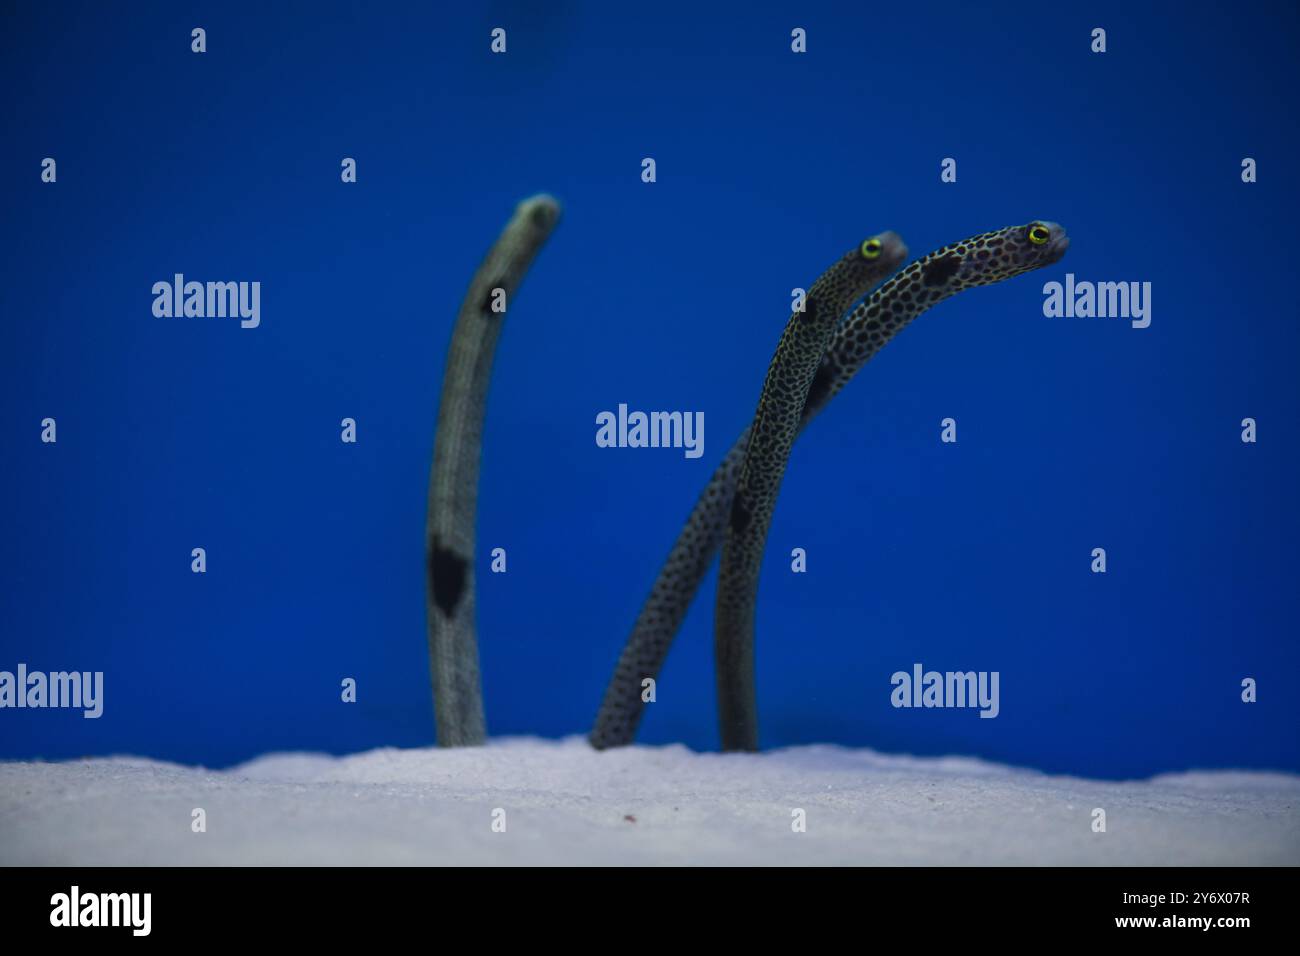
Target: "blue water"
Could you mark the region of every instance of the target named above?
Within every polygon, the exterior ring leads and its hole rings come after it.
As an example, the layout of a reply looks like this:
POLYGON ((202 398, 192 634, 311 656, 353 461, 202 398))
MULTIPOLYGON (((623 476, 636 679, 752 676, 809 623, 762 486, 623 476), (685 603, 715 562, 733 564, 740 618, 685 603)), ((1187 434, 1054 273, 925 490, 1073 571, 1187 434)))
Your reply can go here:
MULTIPOLYGON (((104 671, 104 712, 0 710, 0 757, 129 753, 221 766, 273 749, 353 750, 433 741, 424 622, 423 523, 439 385, 452 322, 472 270, 519 199, 545 189, 563 201, 564 219, 513 302, 499 348, 486 427, 479 514, 479 631, 490 732, 562 735, 585 732, 642 598, 707 475, 750 417, 791 296, 866 234, 894 228, 917 255, 976 232, 1043 217, 1066 225, 1073 245, 1060 265, 948 300, 901 333, 815 423, 795 448, 772 527, 759 604, 757 657, 763 746, 825 741, 919 754, 964 753, 1057 771, 1118 778, 1197 766, 1300 769, 1297 630, 1297 357, 1294 7, 1272 4, 1056 4, 596 5, 204 5, 6 4, 0 70, 7 93, 0 171, 4 527, 0 537, 0 669, 104 671), (1001 714, 892 708, 889 676, 920 661, 927 669, 999 671, 1001 714), (180 272, 193 279, 261 281, 261 324, 153 317, 151 286, 180 272), (705 452, 596 448, 594 416, 618 407, 705 412, 705 452), (1043 284, 1069 272, 1081 280, 1152 282, 1152 323, 1043 317, 1043 284), (486 573, 491 547, 507 548, 508 573, 486 573), (488 52, 491 27, 507 28, 507 55, 488 52), (808 574, 789 572, 791 548, 808 550, 808 574), (809 53, 790 53, 792 27, 807 28, 809 53), (341 158, 357 158, 358 183, 340 183, 341 158), (957 419, 958 443, 939 443, 943 417, 957 419), (357 419, 359 442, 340 442, 341 418, 357 419), (207 29, 207 54, 189 51, 193 26, 207 29), (942 158, 958 160, 958 182, 940 183, 942 158), (1241 182, 1242 157, 1258 160, 1258 183, 1241 182), (206 548, 208 572, 190 573, 192 548, 206 548), (57 444, 39 441, 43 418, 57 419, 57 444), (358 681, 357 703, 339 701, 342 678, 358 681), (1258 443, 1239 440, 1245 416, 1258 420, 1258 443), (1094 547, 1107 549, 1107 573, 1089 572, 1094 547), (1095 26, 1107 29, 1107 53, 1089 52, 1095 26), (45 156, 57 159, 57 183, 39 181, 45 156), (657 183, 640 181, 645 156, 657 159, 657 183), (1241 702, 1246 677, 1258 681, 1258 702, 1241 702)), ((663 672, 640 739, 714 748, 711 575, 663 672)))

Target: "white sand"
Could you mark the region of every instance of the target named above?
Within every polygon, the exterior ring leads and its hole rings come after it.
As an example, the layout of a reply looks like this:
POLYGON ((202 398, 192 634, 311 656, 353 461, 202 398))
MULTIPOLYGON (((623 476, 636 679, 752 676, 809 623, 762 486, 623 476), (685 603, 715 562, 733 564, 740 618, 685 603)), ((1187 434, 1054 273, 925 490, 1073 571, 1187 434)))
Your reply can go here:
POLYGON ((562 741, 514 738, 475 749, 380 750, 339 758, 300 754, 273 755, 218 772, 135 758, 109 758, 60 763, 0 763, 0 864, 849 864, 1300 864, 1300 775, 1201 771, 1119 783, 1050 776, 965 758, 921 759, 824 746, 794 748, 757 755, 699 754, 680 746, 628 748, 597 754, 578 738, 562 741), (191 810, 206 810, 207 832, 191 832, 191 810), (791 832, 793 808, 807 811, 807 832, 791 832), (1092 809, 1105 808, 1107 833, 1092 832, 1092 809), (505 809, 506 832, 492 832, 493 808, 505 809))

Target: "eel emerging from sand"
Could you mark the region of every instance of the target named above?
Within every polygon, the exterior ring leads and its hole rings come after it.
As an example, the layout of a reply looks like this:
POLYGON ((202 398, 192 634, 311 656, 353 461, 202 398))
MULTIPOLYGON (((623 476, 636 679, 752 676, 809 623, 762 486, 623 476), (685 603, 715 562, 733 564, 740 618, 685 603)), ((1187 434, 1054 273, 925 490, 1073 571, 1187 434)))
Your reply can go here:
POLYGON ((453 331, 443 380, 429 490, 426 530, 427 626, 438 744, 442 746, 481 745, 486 737, 475 623, 474 570, 476 506, 482 431, 490 373, 504 312, 532 261, 559 220, 559 205, 551 196, 541 195, 522 201, 474 275, 453 331))
MULTIPOLYGON (((1069 244, 1064 228, 1052 222, 1033 222, 979 235, 945 246, 914 262, 883 285, 837 327, 812 381, 799 426, 801 430, 899 330, 933 305, 965 289, 991 284, 1059 261, 1069 244)), ((695 506, 657 578, 621 654, 589 738, 595 748, 626 745, 633 741, 644 707, 641 696, 641 679, 658 675, 676 633, 723 538, 750 435, 747 428, 717 468, 695 506)))
POLYGON ((865 241, 824 274, 808 292, 806 310, 791 316, 778 344, 763 385, 735 491, 723 545, 715 619, 715 645, 719 716, 724 749, 757 749, 757 715, 745 705, 753 687, 752 617, 764 544, 787 463, 815 375, 835 329, 849 307, 906 259, 906 247, 894 233, 886 233, 865 241))

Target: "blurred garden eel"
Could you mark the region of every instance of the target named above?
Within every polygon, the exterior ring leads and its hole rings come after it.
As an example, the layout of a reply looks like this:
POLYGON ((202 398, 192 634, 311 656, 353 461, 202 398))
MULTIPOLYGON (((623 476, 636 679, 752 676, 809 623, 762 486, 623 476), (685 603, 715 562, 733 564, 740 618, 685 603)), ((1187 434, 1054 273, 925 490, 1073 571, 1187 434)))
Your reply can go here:
MULTIPOLYGON (((994 283, 1057 262, 1069 247, 1065 230, 1053 222, 1033 222, 979 235, 938 249, 899 272, 853 311, 837 328, 814 376, 799 429, 806 425, 898 331, 935 304, 965 289, 994 283)), ((589 739, 597 749, 631 744, 644 711, 641 680, 658 676, 672 642, 723 537, 750 434, 747 428, 714 472, 677 539, 637 619, 608 686, 589 739)))
POLYGON ((530 264, 559 220, 559 203, 545 194, 522 201, 472 278, 453 332, 443 379, 429 489, 426 534, 427 627, 438 746, 478 745, 486 739, 475 622, 474 564, 476 507, 482 432, 491 367, 505 311, 530 264))

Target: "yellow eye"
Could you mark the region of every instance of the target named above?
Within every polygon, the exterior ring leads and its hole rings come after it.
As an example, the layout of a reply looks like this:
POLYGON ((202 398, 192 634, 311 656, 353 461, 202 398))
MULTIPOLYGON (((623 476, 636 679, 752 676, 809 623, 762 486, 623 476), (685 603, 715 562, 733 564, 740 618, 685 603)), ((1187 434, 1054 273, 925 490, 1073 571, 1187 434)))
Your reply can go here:
POLYGON ((874 259, 879 257, 882 252, 883 246, 880 240, 875 238, 871 238, 863 242, 860 250, 861 254, 864 259, 874 259))
POLYGON ((1050 237, 1050 233, 1049 229, 1041 224, 1032 224, 1028 231, 1028 238, 1030 242, 1036 245, 1041 245, 1047 243, 1050 237))

